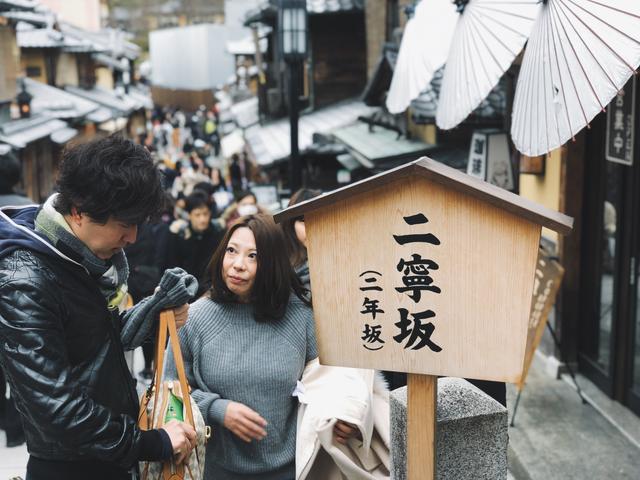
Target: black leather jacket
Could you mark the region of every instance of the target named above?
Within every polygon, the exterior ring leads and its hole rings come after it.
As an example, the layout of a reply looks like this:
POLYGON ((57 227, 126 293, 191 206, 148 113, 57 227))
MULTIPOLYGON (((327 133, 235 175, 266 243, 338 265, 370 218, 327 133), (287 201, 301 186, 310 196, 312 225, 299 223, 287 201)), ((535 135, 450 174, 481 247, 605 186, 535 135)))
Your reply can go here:
MULTIPOLYGON (((120 319, 118 314, 110 312, 96 282, 83 267, 67 259, 44 244, 29 247, 27 237, 12 234, 13 248, 7 248, 9 235, 0 228, 0 361, 11 385, 17 408, 21 413, 30 454, 41 459, 70 461, 92 459, 129 468, 139 457, 145 434, 136 427, 137 397, 134 381, 127 368, 120 339, 120 319)), ((0 212, 0 221, 9 219, 0 212)))

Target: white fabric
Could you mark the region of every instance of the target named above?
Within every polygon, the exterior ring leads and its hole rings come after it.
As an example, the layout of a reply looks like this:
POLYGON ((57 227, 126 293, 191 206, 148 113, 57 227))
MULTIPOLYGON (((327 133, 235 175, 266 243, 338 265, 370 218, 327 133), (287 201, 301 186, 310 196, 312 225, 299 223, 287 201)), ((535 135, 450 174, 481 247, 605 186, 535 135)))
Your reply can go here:
POLYGON ((538 156, 557 148, 573 137, 604 109, 630 78, 634 69, 640 65, 640 2, 627 0, 549 0, 541 9, 528 42, 518 80, 514 103, 511 133, 516 149, 528 156, 538 156))
POLYGON ((439 99, 436 120, 438 127, 444 129, 454 128, 478 107, 496 85, 522 49, 530 33, 537 16, 540 6, 539 0, 521 0, 515 3, 499 2, 492 0, 470 0, 459 18, 446 62, 439 99))
POLYGON ((417 98, 422 91, 430 84, 435 71, 442 67, 446 59, 458 16, 455 6, 450 0, 422 0, 416 7, 414 16, 407 22, 403 35, 393 76, 386 101, 387 108, 392 113, 400 113, 406 110, 413 99, 417 98))
POLYGON ((383 380, 379 379, 372 370, 321 366, 316 358, 307 365, 295 393, 300 403, 298 414, 296 445, 296 480, 369 480, 389 478, 389 444, 390 440, 389 421, 389 393, 383 380), (338 419, 357 426, 363 440, 351 438, 346 446, 338 443, 334 439, 333 428, 338 419))

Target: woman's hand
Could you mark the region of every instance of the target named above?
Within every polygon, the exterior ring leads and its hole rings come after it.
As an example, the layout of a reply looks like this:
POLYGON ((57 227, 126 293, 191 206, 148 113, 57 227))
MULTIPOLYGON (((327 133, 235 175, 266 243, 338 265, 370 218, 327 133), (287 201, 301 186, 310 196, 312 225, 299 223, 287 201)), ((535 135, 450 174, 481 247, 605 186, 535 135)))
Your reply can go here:
POLYGON ((173 309, 176 325, 176 329, 180 329, 187 322, 188 316, 189 304, 184 304, 184 305, 177 307, 173 309))
POLYGON ((355 425, 345 422, 339 419, 334 426, 334 433, 337 442, 342 444, 346 444, 349 438, 356 437, 361 438, 360 433, 358 429, 355 425))
POLYGON ((261 440, 267 436, 265 428, 267 424, 266 420, 253 410, 245 405, 237 402, 230 402, 227 407, 224 419, 224 426, 241 439, 248 443, 254 440, 261 440))

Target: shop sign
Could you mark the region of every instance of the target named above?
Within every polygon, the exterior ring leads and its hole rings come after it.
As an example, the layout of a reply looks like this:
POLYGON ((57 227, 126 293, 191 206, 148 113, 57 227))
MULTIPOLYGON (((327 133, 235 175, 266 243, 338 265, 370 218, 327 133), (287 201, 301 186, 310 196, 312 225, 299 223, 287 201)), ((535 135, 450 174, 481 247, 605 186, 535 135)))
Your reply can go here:
POLYGON ((631 166, 633 163, 635 116, 635 90, 636 78, 631 79, 609 105, 607 109, 606 140, 606 160, 631 166))

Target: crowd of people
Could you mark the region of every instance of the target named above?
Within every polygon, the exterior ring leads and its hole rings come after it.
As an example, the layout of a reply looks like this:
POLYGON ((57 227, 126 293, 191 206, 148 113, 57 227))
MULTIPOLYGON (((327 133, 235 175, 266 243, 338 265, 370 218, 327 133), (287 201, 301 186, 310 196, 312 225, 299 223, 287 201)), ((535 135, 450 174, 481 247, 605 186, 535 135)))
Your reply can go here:
MULTIPOLYGON (((303 464, 306 478, 329 478, 327 459, 311 447, 303 461, 298 456, 299 430, 305 427, 299 416, 299 381, 308 374, 308 386, 318 379, 318 365, 306 253, 304 218, 279 226, 241 179, 208 170, 197 151, 182 151, 188 160, 159 166, 157 150, 114 136, 70 147, 63 153, 56 190, 42 205, 18 206, 14 197, 0 212, 0 364, 10 387, 10 399, 28 446, 27 480, 132 479, 139 461, 186 461, 197 440, 193 426, 175 419, 155 429, 143 430, 137 424, 136 374, 151 377, 153 340, 160 311, 173 308, 192 397, 214 433, 207 446, 204 479, 300 479, 295 469, 303 464), (124 351, 146 348, 146 364, 143 372, 130 372, 124 351), (217 203, 222 194, 233 198, 226 206, 217 203), (127 293, 132 297, 133 307, 123 308, 127 293)), ((350 469, 361 469, 362 479, 375 469, 388 477, 388 455, 368 452, 374 415, 362 408, 371 398, 372 384, 348 369, 327 369, 324 375, 345 381, 342 372, 350 371, 349 385, 357 385, 362 398, 355 398, 352 386, 348 398, 321 403, 330 414, 333 442, 346 450, 334 457, 333 469, 345 462, 344 452, 350 469)), ((318 191, 302 191, 293 196, 292 203, 313 197, 318 191)), ((171 354, 166 354, 168 379, 175 370, 171 354)), ((311 408, 305 416, 307 425, 318 423, 311 408)), ((311 387, 304 403, 313 404, 311 387)), ((242 161, 235 158, 229 172, 242 161)))

